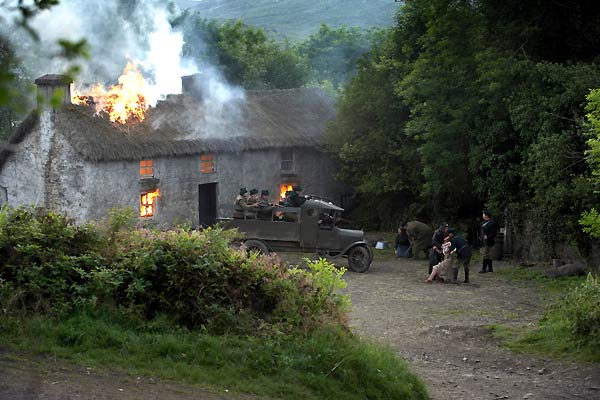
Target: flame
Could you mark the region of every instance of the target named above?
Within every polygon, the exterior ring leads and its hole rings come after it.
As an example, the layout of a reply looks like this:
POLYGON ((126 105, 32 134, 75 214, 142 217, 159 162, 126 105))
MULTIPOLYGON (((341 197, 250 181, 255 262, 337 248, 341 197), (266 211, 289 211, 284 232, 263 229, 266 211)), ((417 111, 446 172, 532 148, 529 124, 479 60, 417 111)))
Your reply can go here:
POLYGON ((293 189, 293 185, 291 184, 281 184, 280 187, 280 198, 283 199, 286 197, 286 192, 288 191, 292 191, 293 189))
POLYGON ((107 90, 99 83, 92 87, 85 93, 81 92, 76 89, 72 90, 72 103, 86 105, 94 104, 96 109, 96 114, 104 112, 108 115, 111 121, 123 124, 130 122, 135 123, 143 121, 147 107, 146 100, 148 91, 148 87, 142 75, 134 63, 128 62, 121 75, 118 79, 118 85, 113 85, 107 90))
POLYGON ((141 199, 140 214, 141 217, 151 217, 154 215, 155 207, 155 199, 160 196, 159 189, 154 190, 156 191, 146 193, 141 195, 141 199))

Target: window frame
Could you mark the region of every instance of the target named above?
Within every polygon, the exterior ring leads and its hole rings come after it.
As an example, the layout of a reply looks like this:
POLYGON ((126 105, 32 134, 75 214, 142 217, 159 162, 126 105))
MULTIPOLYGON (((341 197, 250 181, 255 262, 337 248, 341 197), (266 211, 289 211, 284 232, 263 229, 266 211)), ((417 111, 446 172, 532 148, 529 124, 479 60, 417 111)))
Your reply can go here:
POLYGON ((288 148, 290 149, 281 149, 280 154, 280 168, 282 172, 294 172, 295 170, 295 153, 293 148, 288 148), (285 168, 285 167, 289 165, 289 168, 285 168), (289 157, 285 157, 288 156, 289 154, 289 157))
POLYGON ((207 174, 216 173, 217 169, 216 168, 216 154, 214 153, 202 153, 200 156, 200 172, 203 174, 207 174))
POLYGON ((144 159, 139 161, 139 170, 140 178, 152 178, 155 176, 154 173, 154 160, 150 159, 144 159))

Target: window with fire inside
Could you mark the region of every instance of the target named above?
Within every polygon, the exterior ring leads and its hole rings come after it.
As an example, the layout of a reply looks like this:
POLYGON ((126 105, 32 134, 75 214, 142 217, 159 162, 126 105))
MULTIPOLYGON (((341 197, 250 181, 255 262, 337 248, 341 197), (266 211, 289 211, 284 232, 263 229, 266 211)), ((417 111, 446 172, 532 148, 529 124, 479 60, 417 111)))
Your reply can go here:
POLYGON ((159 196, 159 189, 155 189, 154 191, 147 192, 141 194, 140 205, 140 218, 150 218, 154 216, 156 212, 156 200, 159 196))

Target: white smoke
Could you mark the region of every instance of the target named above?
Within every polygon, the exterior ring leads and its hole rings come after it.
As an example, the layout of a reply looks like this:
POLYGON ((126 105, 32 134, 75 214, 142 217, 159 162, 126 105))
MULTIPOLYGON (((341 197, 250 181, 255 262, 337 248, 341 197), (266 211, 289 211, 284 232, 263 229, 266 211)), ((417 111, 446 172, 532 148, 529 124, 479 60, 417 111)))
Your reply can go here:
MULTIPOLYGON (((148 103, 152 105, 167 94, 177 94, 181 92, 181 76, 188 75, 198 72, 199 68, 188 60, 182 60, 181 53, 184 42, 182 33, 173 30, 169 22, 171 15, 163 0, 62 0, 59 5, 40 13, 33 18, 30 24, 40 35, 40 42, 34 42, 27 33, 19 29, 5 30, 4 34, 9 37, 19 57, 25 64, 27 70, 34 78, 49 73, 60 73, 68 68, 69 62, 63 58, 56 56, 61 52, 56 40, 63 39, 74 41, 86 39, 90 46, 90 59, 76 62, 82 67, 75 86, 90 85, 99 82, 105 85, 114 84, 128 61, 133 61, 141 67, 142 72, 150 87, 148 103)), ((215 86, 221 85, 221 89, 214 92, 218 99, 226 99, 229 86, 215 73, 206 76, 214 81, 215 86)), ((10 15, 3 15, 7 22, 12 19, 10 15)))

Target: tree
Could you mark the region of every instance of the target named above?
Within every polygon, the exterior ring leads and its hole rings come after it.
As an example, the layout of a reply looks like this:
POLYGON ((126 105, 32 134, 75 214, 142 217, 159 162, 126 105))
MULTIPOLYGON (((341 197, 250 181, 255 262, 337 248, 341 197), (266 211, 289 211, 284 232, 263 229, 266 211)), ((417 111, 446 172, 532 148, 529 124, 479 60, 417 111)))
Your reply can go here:
MULTIPOLYGON (((587 143, 589 147, 587 151, 587 159, 593 170, 593 175, 590 182, 597 188, 600 184, 600 89, 592 89, 586 98, 588 102, 586 106, 587 116, 586 114, 590 129, 590 138, 587 143)), ((600 212, 593 207, 592 209, 583 213, 580 222, 585 232, 596 238, 600 238, 600 212)))
POLYGON ((185 15, 175 23, 182 26, 185 42, 183 50, 183 55, 194 59, 198 65, 212 64, 222 71, 228 81, 234 84, 241 85, 247 89, 290 88, 303 86, 307 82, 308 70, 305 60, 287 42, 282 45, 267 37, 263 29, 245 26, 241 21, 235 22, 227 22, 220 24, 213 20, 209 21, 201 18, 197 15, 185 15))

